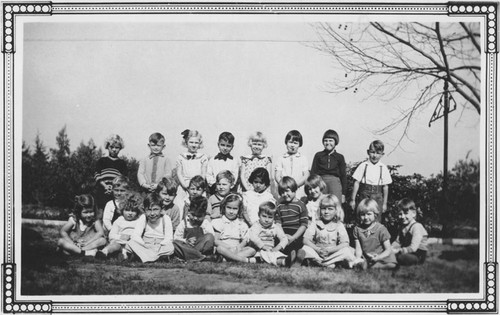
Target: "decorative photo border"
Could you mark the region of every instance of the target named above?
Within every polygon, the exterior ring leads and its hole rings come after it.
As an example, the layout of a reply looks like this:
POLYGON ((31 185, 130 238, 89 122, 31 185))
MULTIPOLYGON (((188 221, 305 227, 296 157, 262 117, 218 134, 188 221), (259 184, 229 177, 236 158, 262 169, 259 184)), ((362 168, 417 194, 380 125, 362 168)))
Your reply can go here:
POLYGON ((494 313, 498 312, 497 279, 497 172, 497 104, 498 2, 467 2, 394 4, 380 3, 315 3, 311 2, 297 3, 260 3, 254 2, 236 3, 228 2, 194 3, 181 2, 159 3, 58 3, 33 1, 29 2, 3 2, 3 37, 2 42, 3 68, 4 160, 4 246, 2 266, 2 312, 7 313, 30 312, 40 313, 101 312, 273 312, 281 311, 294 312, 435 312, 462 313, 494 313), (16 168, 14 164, 14 106, 18 106, 14 93, 14 75, 16 44, 16 19, 21 16, 38 17, 57 15, 96 15, 101 14, 123 15, 129 14, 221 14, 298 15, 302 14, 353 15, 414 15, 419 14, 452 16, 459 15, 484 18, 484 51, 486 62, 484 90, 485 139, 484 152, 485 173, 483 179, 485 199, 484 224, 484 296, 476 300, 410 301, 397 301, 383 300, 375 302, 349 301, 253 301, 197 302, 138 302, 118 301, 108 302, 26 301, 17 297, 15 246, 14 187, 16 168))

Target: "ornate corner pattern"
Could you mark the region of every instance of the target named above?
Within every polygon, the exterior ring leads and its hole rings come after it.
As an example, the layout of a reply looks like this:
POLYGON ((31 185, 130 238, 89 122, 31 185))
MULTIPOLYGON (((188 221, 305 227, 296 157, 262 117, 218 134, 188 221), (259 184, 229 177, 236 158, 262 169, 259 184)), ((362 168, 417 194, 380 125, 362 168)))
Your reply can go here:
POLYGON ((52 307, 51 303, 45 302, 22 302, 14 300, 15 290, 15 264, 4 264, 2 269, 3 285, 3 313, 16 313, 21 312, 26 313, 49 313, 52 311, 52 307))
POLYGON ((488 53, 494 53, 498 52, 497 45, 498 45, 497 36, 498 38, 497 29, 497 10, 498 4, 495 2, 484 2, 486 3, 469 4, 471 5, 463 4, 450 4, 449 9, 449 14, 456 14, 479 15, 484 15, 486 20, 485 45, 485 51, 488 53))
POLYGON ((15 44, 14 40, 15 36, 15 19, 17 15, 25 15, 42 14, 44 15, 51 14, 52 10, 52 6, 51 3, 3 3, 3 38, 2 53, 15 53, 15 44))
POLYGON ((496 277, 497 263, 485 263, 486 267, 485 280, 485 300, 465 301, 457 301, 449 300, 447 304, 447 311, 450 313, 468 313, 466 312, 475 313, 490 313, 497 314, 497 293, 496 277))

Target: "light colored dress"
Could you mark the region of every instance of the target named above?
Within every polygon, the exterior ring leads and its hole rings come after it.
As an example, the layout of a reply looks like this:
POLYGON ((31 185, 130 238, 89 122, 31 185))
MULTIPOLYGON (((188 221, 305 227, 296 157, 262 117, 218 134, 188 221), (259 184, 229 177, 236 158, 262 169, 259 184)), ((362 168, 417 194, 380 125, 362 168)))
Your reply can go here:
MULTIPOLYGON (((306 157, 299 152, 295 153, 297 154, 292 155, 285 153, 278 158, 275 168, 276 171, 281 171, 282 176, 288 176, 294 178, 297 182, 306 175, 309 171, 309 163, 306 157)), ((305 196, 304 184, 297 189, 296 193, 296 197, 299 199, 305 196)))
MULTIPOLYGON (((180 176, 178 180, 184 183, 186 187, 188 186, 190 181, 193 177, 197 175, 201 175, 203 167, 208 165, 208 156, 203 153, 198 153, 192 154, 187 152, 181 154, 177 157, 176 164, 176 169, 182 169, 180 176)), ((176 198, 174 202, 181 208, 183 206, 180 202, 188 195, 186 190, 179 184, 176 198)))
POLYGON ((127 251, 136 253, 135 254, 140 258, 142 262, 152 262, 165 255, 171 255, 174 253, 172 224, 170 219, 167 215, 163 215, 157 226, 152 226, 147 220, 144 214, 136 221, 138 221, 130 240, 126 246, 127 251))
POLYGON ((355 261, 354 249, 348 246, 349 244, 349 236, 342 222, 330 222, 326 224, 321 220, 316 220, 310 224, 304 235, 304 240, 307 240, 312 243, 321 248, 326 247, 337 246, 345 243, 347 246, 342 248, 326 257, 322 257, 311 247, 304 245, 302 249, 306 252, 305 258, 311 258, 319 264, 328 267, 335 267, 335 264, 344 261, 351 264, 355 261))

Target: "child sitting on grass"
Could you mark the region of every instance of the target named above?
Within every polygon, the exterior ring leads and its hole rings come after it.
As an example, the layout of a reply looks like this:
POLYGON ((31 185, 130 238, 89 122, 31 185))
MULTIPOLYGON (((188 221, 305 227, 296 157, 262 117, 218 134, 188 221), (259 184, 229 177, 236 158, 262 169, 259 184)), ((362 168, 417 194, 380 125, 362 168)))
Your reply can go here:
POLYGON ((223 200, 220 206, 220 210, 222 214, 222 218, 219 218, 212 221, 212 225, 215 232, 215 240, 216 252, 221 255, 226 259, 230 261, 248 262, 248 257, 254 256, 256 252, 253 248, 247 246, 248 240, 248 227, 246 223, 239 218, 243 207, 243 202, 242 197, 238 194, 233 193, 226 196, 223 200))
MULTIPOLYGON (((211 220, 223 217, 221 210, 221 203, 224 198, 229 195, 235 183, 235 179, 232 173, 227 170, 225 170, 218 173, 216 177, 216 185, 215 193, 208 198, 207 219, 211 220)), ((243 207, 242 203, 240 207, 243 207)))
POLYGON ((359 220, 359 226, 355 226, 353 233, 355 244, 356 265, 360 265, 364 270, 368 267, 372 268, 387 269, 393 269, 397 267, 397 261, 390 244, 390 235, 386 227, 377 221, 377 217, 380 213, 378 203, 374 199, 366 198, 359 203, 357 209, 357 213, 359 220))
POLYGON ((423 225, 416 221, 418 211, 414 202, 414 201, 408 198, 404 198, 397 203, 397 207, 399 212, 400 229, 397 238, 393 244, 392 243, 393 250, 396 255, 397 260, 400 265, 412 265, 424 263, 427 255, 427 246, 428 234, 423 225))
POLYGON ((251 184, 253 186, 253 190, 248 190, 243 193, 244 206, 243 217, 246 222, 250 226, 259 220, 259 207, 262 203, 267 201, 275 203, 275 200, 273 196, 267 188, 269 187, 270 183, 270 176, 268 171, 264 168, 257 168, 253 170, 248 180, 251 184))
POLYGON ((322 198, 326 189, 326 185, 321 176, 317 175, 310 175, 307 179, 304 186, 306 197, 299 199, 305 204, 308 211, 309 222, 315 222, 319 216, 319 205, 322 198))
POLYGON ((96 253, 96 259, 106 259, 111 254, 119 252, 119 260, 127 259, 127 253, 125 249, 125 244, 129 241, 134 230, 138 219, 141 214, 143 200, 138 193, 128 193, 121 205, 121 211, 122 215, 114 222, 108 236, 109 240, 109 244, 104 248, 96 253))
POLYGON ((185 218, 181 222, 175 232, 174 241, 175 255, 179 258, 188 261, 200 261, 205 259, 207 255, 213 255, 214 239, 214 231, 212 226, 208 220, 206 220, 207 199, 202 196, 195 196, 190 203, 188 212, 185 218))
POLYGON ((96 209, 93 197, 87 194, 75 196, 75 206, 74 213, 69 218, 67 223, 61 228, 60 233, 61 237, 57 242, 58 250, 63 250, 63 253, 89 256, 94 257, 98 248, 106 245, 106 241, 101 221, 96 220, 96 209))
POLYGON ((178 189, 178 185, 175 180, 170 177, 163 177, 158 184, 157 189, 158 194, 163 199, 162 208, 162 212, 170 217, 172 224, 173 230, 175 231, 180 222, 181 215, 179 206, 174 203, 178 189))
MULTIPOLYGON (((182 210, 182 219, 185 219, 190 208, 190 204, 193 199, 198 196, 204 196, 206 192, 207 186, 206 180, 200 175, 196 175, 189 181, 188 190, 188 195, 185 196, 182 202, 183 206, 182 210)), ((206 212, 208 212, 208 201, 207 206, 206 212)), ((179 193, 179 188, 178 191, 179 193)))
POLYGON ((113 198, 107 202, 104 209, 103 214, 102 220, 105 233, 109 233, 115 220, 119 218, 121 214, 120 208, 121 204, 124 200, 127 193, 130 187, 128 179, 124 176, 116 176, 112 183, 113 198))
POLYGON ((280 203, 277 207, 275 222, 282 227, 288 239, 288 244, 283 250, 283 254, 290 255, 293 261, 298 249, 302 248, 303 244, 303 235, 308 226, 309 222, 307 209, 303 202, 299 201, 296 197, 297 184, 293 178, 286 176, 284 176, 279 184, 278 189, 280 196, 280 203))
POLYGON ((300 265, 304 259, 310 259, 319 265, 333 268, 340 263, 348 267, 352 268, 355 258, 354 251, 349 245, 349 236, 343 224, 344 213, 337 197, 333 194, 329 194, 322 198, 320 204, 320 218, 310 224, 304 235, 304 244, 303 248, 298 250, 297 259, 294 265, 300 265))
POLYGON ((173 233, 172 224, 169 216, 163 215, 161 209, 163 201, 161 197, 155 193, 148 193, 144 199, 143 204, 145 215, 141 215, 137 221, 136 225, 130 240, 126 246, 126 250, 135 254, 143 262, 153 262, 159 260, 169 261, 169 257, 175 251, 172 243, 173 233))
POLYGON ((291 262, 286 260, 287 256, 281 252, 286 246, 288 244, 288 240, 283 230, 280 225, 274 223, 274 219, 276 212, 276 207, 274 203, 269 201, 263 203, 259 206, 258 219, 251 227, 249 231, 249 237, 251 244, 258 252, 254 258, 250 258, 248 261, 254 263, 261 260, 276 266, 285 266, 291 262), (275 245, 276 241, 279 244, 275 245))

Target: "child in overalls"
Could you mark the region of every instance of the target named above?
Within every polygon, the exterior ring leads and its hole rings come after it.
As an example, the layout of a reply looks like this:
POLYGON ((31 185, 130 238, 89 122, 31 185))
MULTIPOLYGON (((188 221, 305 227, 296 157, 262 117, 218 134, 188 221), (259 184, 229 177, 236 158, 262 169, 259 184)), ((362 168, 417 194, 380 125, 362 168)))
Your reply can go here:
POLYGON ((145 196, 143 204, 145 213, 138 219, 130 239, 125 248, 128 253, 134 253, 142 262, 169 261, 169 256, 173 254, 174 248, 172 243, 173 233, 172 223, 170 217, 164 214, 161 209, 163 200, 157 193, 150 193, 145 196))
MULTIPOLYGON (((354 186, 352 192, 352 197, 349 205, 355 210, 356 201, 356 197, 359 191, 359 200, 369 198, 376 200, 383 213, 387 211, 387 204, 389 189, 388 185, 392 183, 392 179, 389 171, 386 165, 379 161, 384 154, 384 146, 383 142, 379 140, 375 140, 370 145, 367 151, 369 158, 368 160, 361 163, 357 168, 352 176, 355 180, 354 186)), ((381 215, 376 217, 380 223, 381 215)))
POLYGON ((179 258, 188 261, 199 261, 204 260, 207 256, 213 254, 214 242, 214 231, 210 222, 205 219, 207 206, 207 199, 202 196, 196 196, 191 201, 187 215, 181 222, 177 228, 174 235, 174 243, 175 255, 179 258))

